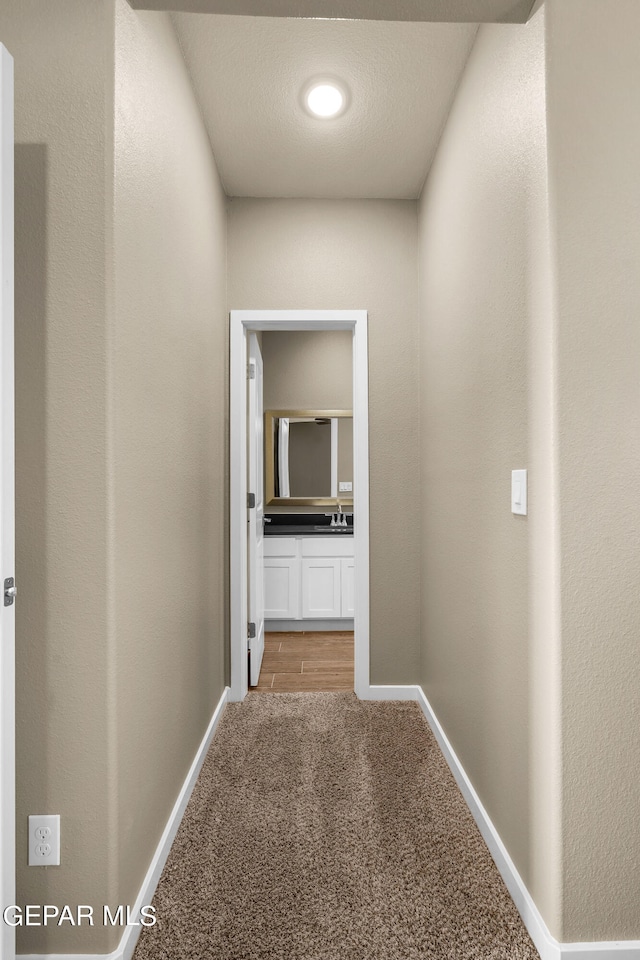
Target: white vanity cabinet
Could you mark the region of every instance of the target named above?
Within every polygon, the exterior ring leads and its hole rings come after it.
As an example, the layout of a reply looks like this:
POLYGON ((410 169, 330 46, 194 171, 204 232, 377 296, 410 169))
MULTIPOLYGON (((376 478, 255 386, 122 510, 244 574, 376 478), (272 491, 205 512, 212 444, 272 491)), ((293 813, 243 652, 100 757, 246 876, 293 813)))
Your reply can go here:
POLYGON ((341 577, 340 558, 325 558, 302 558, 302 619, 330 618, 334 619, 341 617, 341 577))
POLYGON ((354 614, 354 536, 328 535, 312 537, 286 537, 270 536, 265 538, 265 618, 270 620, 299 622, 290 625, 291 629, 303 629, 303 621, 346 621, 338 624, 336 628, 350 629, 354 614))
POLYGON ((341 617, 354 619, 355 609, 355 590, 354 561, 353 557, 341 559, 341 617))
POLYGON ((300 567, 297 557, 296 537, 273 537, 264 539, 264 577, 265 619, 299 619, 300 567))

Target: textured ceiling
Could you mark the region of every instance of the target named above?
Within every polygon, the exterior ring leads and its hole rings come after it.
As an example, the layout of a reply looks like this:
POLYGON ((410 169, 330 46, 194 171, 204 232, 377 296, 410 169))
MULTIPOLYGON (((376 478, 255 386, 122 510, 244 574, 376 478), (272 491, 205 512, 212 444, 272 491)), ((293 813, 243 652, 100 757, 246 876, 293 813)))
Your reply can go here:
POLYGON ((128 0, 133 7, 140 9, 283 17, 314 17, 445 22, 486 22, 517 23, 526 21, 536 0, 128 0))
POLYGON ((201 106, 224 187, 230 196, 285 197, 417 198, 422 186, 478 26, 474 25, 367 21, 304 20, 180 13, 172 15, 201 106), (301 108, 301 91, 311 77, 333 75, 346 83, 352 100, 346 113, 334 120, 315 120, 301 108))

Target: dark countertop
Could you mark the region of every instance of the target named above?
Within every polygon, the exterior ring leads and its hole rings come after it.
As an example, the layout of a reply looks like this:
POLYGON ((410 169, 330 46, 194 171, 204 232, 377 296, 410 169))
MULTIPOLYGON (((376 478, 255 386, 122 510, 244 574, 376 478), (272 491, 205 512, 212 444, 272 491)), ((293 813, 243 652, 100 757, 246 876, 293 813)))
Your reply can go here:
POLYGON ((314 536, 338 536, 353 535, 354 531, 353 525, 342 527, 332 527, 329 525, 321 525, 315 526, 309 525, 305 525, 265 524, 265 536, 293 536, 297 535, 314 536))
POLYGON ((353 513, 346 514, 350 523, 346 526, 331 526, 331 517, 320 514, 274 514, 268 515, 271 522, 265 523, 264 528, 265 536, 330 536, 334 537, 345 536, 353 536, 354 532, 353 521, 353 513))

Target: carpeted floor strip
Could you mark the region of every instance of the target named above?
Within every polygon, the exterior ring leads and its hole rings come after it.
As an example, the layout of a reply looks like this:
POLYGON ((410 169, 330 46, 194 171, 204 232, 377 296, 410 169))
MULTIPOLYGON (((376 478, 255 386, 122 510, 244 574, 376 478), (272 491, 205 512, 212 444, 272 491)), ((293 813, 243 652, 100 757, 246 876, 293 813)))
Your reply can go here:
POLYGON ((158 923, 142 932, 133 960, 537 960, 538 955, 419 707, 415 703, 359 701, 353 693, 295 693, 291 694, 250 694, 243 703, 228 704, 191 798, 154 897, 158 923))

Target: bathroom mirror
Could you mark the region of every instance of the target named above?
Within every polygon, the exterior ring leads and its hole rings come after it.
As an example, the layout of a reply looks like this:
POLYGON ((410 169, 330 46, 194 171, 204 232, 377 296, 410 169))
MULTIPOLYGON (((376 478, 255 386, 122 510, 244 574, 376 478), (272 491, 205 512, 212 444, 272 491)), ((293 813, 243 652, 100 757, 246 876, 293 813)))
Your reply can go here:
POLYGON ((349 410, 270 410, 265 412, 265 493, 267 505, 297 505, 318 506, 351 505, 353 501, 353 412, 349 410))

